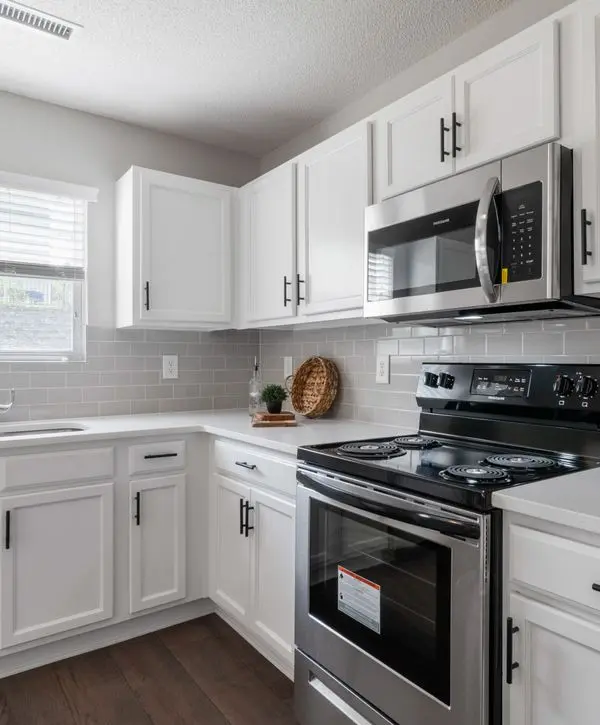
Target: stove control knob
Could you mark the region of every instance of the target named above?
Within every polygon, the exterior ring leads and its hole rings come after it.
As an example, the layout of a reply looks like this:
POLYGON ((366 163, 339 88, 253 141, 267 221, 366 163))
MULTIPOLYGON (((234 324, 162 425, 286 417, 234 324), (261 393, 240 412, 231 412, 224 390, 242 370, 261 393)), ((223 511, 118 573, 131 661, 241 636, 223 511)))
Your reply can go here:
POLYGON ((452 389, 454 385, 455 379, 451 374, 445 372, 441 372, 439 376, 439 386, 446 389, 452 389))
POLYGON ((575 386, 575 392, 583 397, 591 397, 595 395, 597 391, 598 387, 597 381, 587 375, 582 377, 578 378, 575 386))
POLYGON ((572 379, 565 375, 558 375, 555 380, 553 387, 555 393, 560 396, 570 396, 572 393, 574 388, 574 384, 572 379))
POLYGON ((424 372, 424 384, 429 387, 435 388, 438 387, 438 375, 434 373, 430 372, 424 372))

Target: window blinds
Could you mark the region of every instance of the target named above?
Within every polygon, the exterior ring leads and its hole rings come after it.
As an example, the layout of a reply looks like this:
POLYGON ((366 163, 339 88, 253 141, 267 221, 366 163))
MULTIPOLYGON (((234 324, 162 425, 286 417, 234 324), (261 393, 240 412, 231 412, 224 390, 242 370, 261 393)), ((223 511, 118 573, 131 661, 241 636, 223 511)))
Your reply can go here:
POLYGON ((86 252, 87 200, 0 186, 0 275, 12 275, 53 279, 83 280, 85 276, 86 252))

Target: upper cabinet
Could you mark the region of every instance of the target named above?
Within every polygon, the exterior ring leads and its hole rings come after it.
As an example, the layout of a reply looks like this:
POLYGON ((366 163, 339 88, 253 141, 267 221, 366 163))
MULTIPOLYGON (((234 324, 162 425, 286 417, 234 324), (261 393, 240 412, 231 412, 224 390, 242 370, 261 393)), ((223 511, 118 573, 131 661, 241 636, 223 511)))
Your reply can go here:
POLYGON ((460 171, 559 137, 559 83, 558 22, 546 21, 537 24, 459 67, 454 74, 457 121, 457 144, 460 148, 456 156, 456 170, 460 171))
POLYGON ((455 169, 455 156, 453 152, 450 123, 454 109, 453 78, 448 75, 421 88, 387 107, 375 116, 375 181, 377 201, 382 200, 452 174, 455 169))
POLYGON ((239 240, 240 244, 238 268, 239 286, 241 291, 240 308, 241 324, 278 320, 286 320, 296 315, 296 164, 290 163, 279 167, 242 188, 239 194, 239 240))
POLYGON ((558 23, 548 20, 537 24, 473 59, 454 71, 388 106, 375 116, 375 154, 376 202, 402 192, 437 180, 441 178, 559 137, 560 133, 558 23))
POLYGON ((210 329, 230 326, 232 317, 231 208, 233 189, 225 186, 133 166, 117 183, 117 327, 210 329))
POLYGON ((298 270, 295 291, 299 315, 312 315, 356 309, 362 315, 364 278, 364 209, 372 202, 371 183, 371 124, 361 122, 307 152, 298 159, 298 270))

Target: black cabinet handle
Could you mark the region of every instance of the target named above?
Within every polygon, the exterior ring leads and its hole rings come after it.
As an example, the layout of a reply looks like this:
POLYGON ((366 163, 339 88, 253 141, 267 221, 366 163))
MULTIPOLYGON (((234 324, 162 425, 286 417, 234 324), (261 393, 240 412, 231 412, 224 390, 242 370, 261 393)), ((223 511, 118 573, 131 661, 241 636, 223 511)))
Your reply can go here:
POLYGON ((240 535, 244 535, 244 511, 245 503, 243 498, 239 498, 239 518, 240 532, 239 530, 240 535))
POLYGON ((5 513, 5 549, 8 550, 10 549, 11 541, 11 513, 9 509, 5 513))
POLYGON ((506 642, 506 680, 507 684, 512 684, 513 680, 513 671, 519 667, 519 663, 513 661, 513 635, 519 632, 519 627, 514 626, 512 617, 507 617, 506 642))
POLYGON ((587 227, 592 225, 592 222, 587 219, 587 210, 582 208, 581 213, 581 249, 582 259, 581 261, 582 265, 587 265, 588 257, 592 257, 592 252, 588 250, 587 245, 587 227))
POLYGON ((149 281, 147 281, 144 286, 145 292, 145 301, 144 305, 146 310, 150 310, 150 285, 149 281))
POLYGON ((283 292, 284 302, 284 306, 287 306, 287 304, 292 302, 292 299, 287 297, 287 288, 292 285, 292 282, 287 280, 287 276, 284 276, 283 292))
POLYGON ((593 583, 592 586, 593 591, 598 592, 600 592, 600 584, 598 583, 593 583))
POLYGON ((141 518, 141 492, 138 491, 135 495, 135 510, 134 519, 137 526, 141 525, 140 524, 141 518))
POLYGON ((177 457, 179 453, 172 452, 172 453, 150 454, 144 455, 144 460, 159 459, 170 458, 177 457))
POLYGON ((254 506, 250 506, 249 502, 247 500, 244 504, 244 508, 245 514, 243 527, 244 529, 244 535, 248 539, 250 530, 254 530, 254 526, 249 526, 249 512, 254 510, 254 506))
POLYGON ((457 151, 461 151, 462 147, 457 146, 457 128, 462 127, 462 124, 457 121, 457 116, 456 112, 452 112, 452 157, 456 159, 457 151))
POLYGON ((305 297, 300 295, 300 286, 301 284, 305 284, 305 280, 301 279, 300 273, 296 275, 297 299, 297 303, 299 306, 300 302, 305 301, 305 297))
POLYGON ((258 467, 254 464, 249 464, 246 462, 241 461, 237 461, 236 460, 235 465, 242 467, 249 470, 254 470, 258 467))
POLYGON ((451 154, 445 150, 445 133, 451 130, 445 126, 445 121, 442 116, 440 119, 440 159, 441 163, 445 162, 446 157, 451 154))

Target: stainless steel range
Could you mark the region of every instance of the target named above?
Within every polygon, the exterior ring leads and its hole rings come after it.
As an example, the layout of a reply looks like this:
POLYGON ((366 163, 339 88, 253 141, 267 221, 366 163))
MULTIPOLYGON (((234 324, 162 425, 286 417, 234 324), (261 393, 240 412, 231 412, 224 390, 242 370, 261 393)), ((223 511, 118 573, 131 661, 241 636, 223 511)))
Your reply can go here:
POLYGON ((429 364, 424 366, 416 396, 422 409, 419 431, 412 435, 300 448, 298 454, 296 589, 296 706, 299 722, 309 725, 500 725, 502 676, 501 547, 501 513, 492 507, 492 492, 600 465, 600 398, 595 398, 600 378, 600 366, 429 364))

